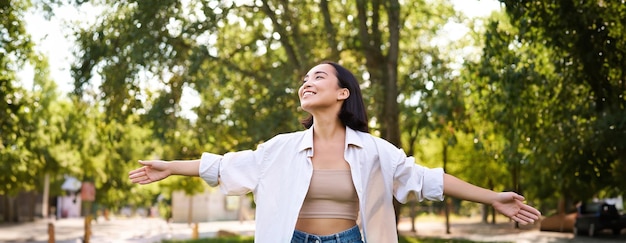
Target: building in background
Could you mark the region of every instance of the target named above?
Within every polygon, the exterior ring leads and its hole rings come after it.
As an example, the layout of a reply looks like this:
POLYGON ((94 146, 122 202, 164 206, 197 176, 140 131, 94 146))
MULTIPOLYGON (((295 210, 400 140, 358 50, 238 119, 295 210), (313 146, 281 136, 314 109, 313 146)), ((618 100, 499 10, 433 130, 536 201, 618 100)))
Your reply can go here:
POLYGON ((253 219, 254 213, 251 197, 247 196, 226 196, 218 190, 207 190, 203 193, 190 196, 186 195, 183 191, 177 191, 172 194, 172 221, 177 223, 194 222, 223 221, 234 220, 240 220, 240 221, 253 219))

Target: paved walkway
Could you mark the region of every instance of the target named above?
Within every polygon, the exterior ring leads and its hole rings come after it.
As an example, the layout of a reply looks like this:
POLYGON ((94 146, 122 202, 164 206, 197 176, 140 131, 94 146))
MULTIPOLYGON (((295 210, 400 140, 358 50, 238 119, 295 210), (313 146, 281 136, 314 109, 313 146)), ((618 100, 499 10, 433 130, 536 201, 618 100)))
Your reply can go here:
MULTIPOLYGON (((185 223, 168 223, 164 220, 156 218, 115 218, 108 221, 100 220, 96 223, 92 223, 92 234, 90 239, 92 243, 111 242, 124 242, 143 243, 160 242, 166 239, 191 239, 193 231, 192 225, 185 223)), ((72 243, 81 242, 84 235, 84 218, 71 218, 73 219, 49 220, 39 220, 34 222, 12 225, 0 225, 0 242, 48 242, 48 223, 54 223, 55 237, 56 242, 65 243, 72 243)), ((204 222, 198 224, 198 232, 200 238, 215 237, 218 231, 225 230, 238 233, 242 235, 254 235, 255 223, 251 221, 238 222, 240 221, 226 221, 224 222, 204 222)))
MULTIPOLYGON (((407 236, 469 239, 478 242, 504 242, 537 243, 583 242, 622 243, 626 242, 625 233, 618 237, 608 234, 593 238, 585 237, 575 237, 570 233, 544 232, 538 230, 536 226, 515 229, 512 223, 501 223, 494 225, 484 224, 470 220, 456 220, 451 226, 451 234, 445 234, 445 224, 439 221, 423 220, 418 219, 416 224, 417 232, 410 232, 411 226, 409 220, 403 219, 399 227, 400 233, 407 236)), ((152 218, 115 218, 108 221, 101 220, 92 224, 92 231, 91 242, 95 243, 108 242, 123 242, 144 243, 160 242, 165 239, 190 239, 192 235, 192 227, 185 223, 168 223, 162 219, 152 218)), ((55 236, 56 242, 67 243, 81 242, 84 232, 84 221, 81 217, 76 219, 48 220, 40 220, 33 222, 14 225, 0 225, 0 242, 48 242, 48 222, 54 223, 55 228, 55 236)), ((218 231, 223 230, 234 232, 244 235, 253 235, 256 226, 253 221, 228 221, 224 222, 204 222, 198 224, 199 238, 214 237, 218 231)))
POLYGON ((573 233, 565 232, 548 232, 539 230, 539 223, 527 226, 522 226, 516 229, 514 223, 510 222, 497 223, 495 225, 482 223, 475 219, 468 219, 466 220, 456 219, 451 223, 450 234, 446 234, 445 222, 437 221, 420 220, 419 217, 416 223, 416 232, 411 232, 410 220, 406 219, 399 224, 399 231, 402 235, 420 237, 434 237, 448 239, 465 239, 480 242, 505 242, 528 243, 563 243, 567 242, 586 243, 594 242, 605 243, 626 243, 626 232, 622 232, 621 236, 614 236, 609 232, 593 238, 582 236, 574 237, 573 233))

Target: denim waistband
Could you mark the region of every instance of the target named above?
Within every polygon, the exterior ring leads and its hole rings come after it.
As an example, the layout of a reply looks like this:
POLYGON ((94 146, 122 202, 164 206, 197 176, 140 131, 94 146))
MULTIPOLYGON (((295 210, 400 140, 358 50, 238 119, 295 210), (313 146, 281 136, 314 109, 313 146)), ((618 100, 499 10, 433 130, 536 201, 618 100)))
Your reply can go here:
POLYGON ((354 227, 338 233, 329 235, 323 235, 323 236, 311 234, 297 230, 295 230, 292 239, 291 243, 358 243, 363 242, 361 238, 361 234, 358 226, 356 224, 354 227))

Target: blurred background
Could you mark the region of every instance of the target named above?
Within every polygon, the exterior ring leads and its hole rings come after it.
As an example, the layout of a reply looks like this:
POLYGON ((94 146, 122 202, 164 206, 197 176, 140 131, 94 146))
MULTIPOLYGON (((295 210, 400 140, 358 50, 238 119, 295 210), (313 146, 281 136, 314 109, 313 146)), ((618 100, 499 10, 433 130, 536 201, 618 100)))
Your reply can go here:
MULTIPOLYGON (((158 183, 142 186, 132 185, 127 177, 140 159, 197 159, 205 151, 216 153, 250 149, 277 134, 303 129, 298 120, 307 116, 298 107, 297 90, 306 71, 322 60, 336 61, 353 71, 360 80, 374 135, 386 138, 427 167, 442 167, 450 173, 475 184, 498 191, 517 191, 547 216, 575 212, 577 203, 609 198, 623 212, 623 194, 626 189, 626 9, 624 1, 540 1, 521 0, 441 1, 415 0, 317 1, 261 0, 204 1, 0 0, 0 222, 14 223, 46 218, 64 218, 94 215, 98 218, 148 216, 179 222, 252 219, 255 212, 251 196, 226 197, 197 178, 172 177, 158 183)), ((486 222, 495 219, 494 214, 481 205, 449 199, 444 202, 413 202, 397 208, 403 216, 424 213, 476 216, 486 222)))

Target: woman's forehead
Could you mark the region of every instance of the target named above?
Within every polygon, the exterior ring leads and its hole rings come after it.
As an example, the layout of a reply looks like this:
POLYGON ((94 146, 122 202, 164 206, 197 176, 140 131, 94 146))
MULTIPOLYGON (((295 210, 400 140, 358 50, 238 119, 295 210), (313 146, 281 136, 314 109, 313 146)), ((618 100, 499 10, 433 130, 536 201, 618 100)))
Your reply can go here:
POLYGON ((332 65, 328 64, 319 64, 312 68, 311 68, 307 74, 307 76, 310 75, 320 72, 322 72, 331 75, 335 73, 334 68, 332 65))

